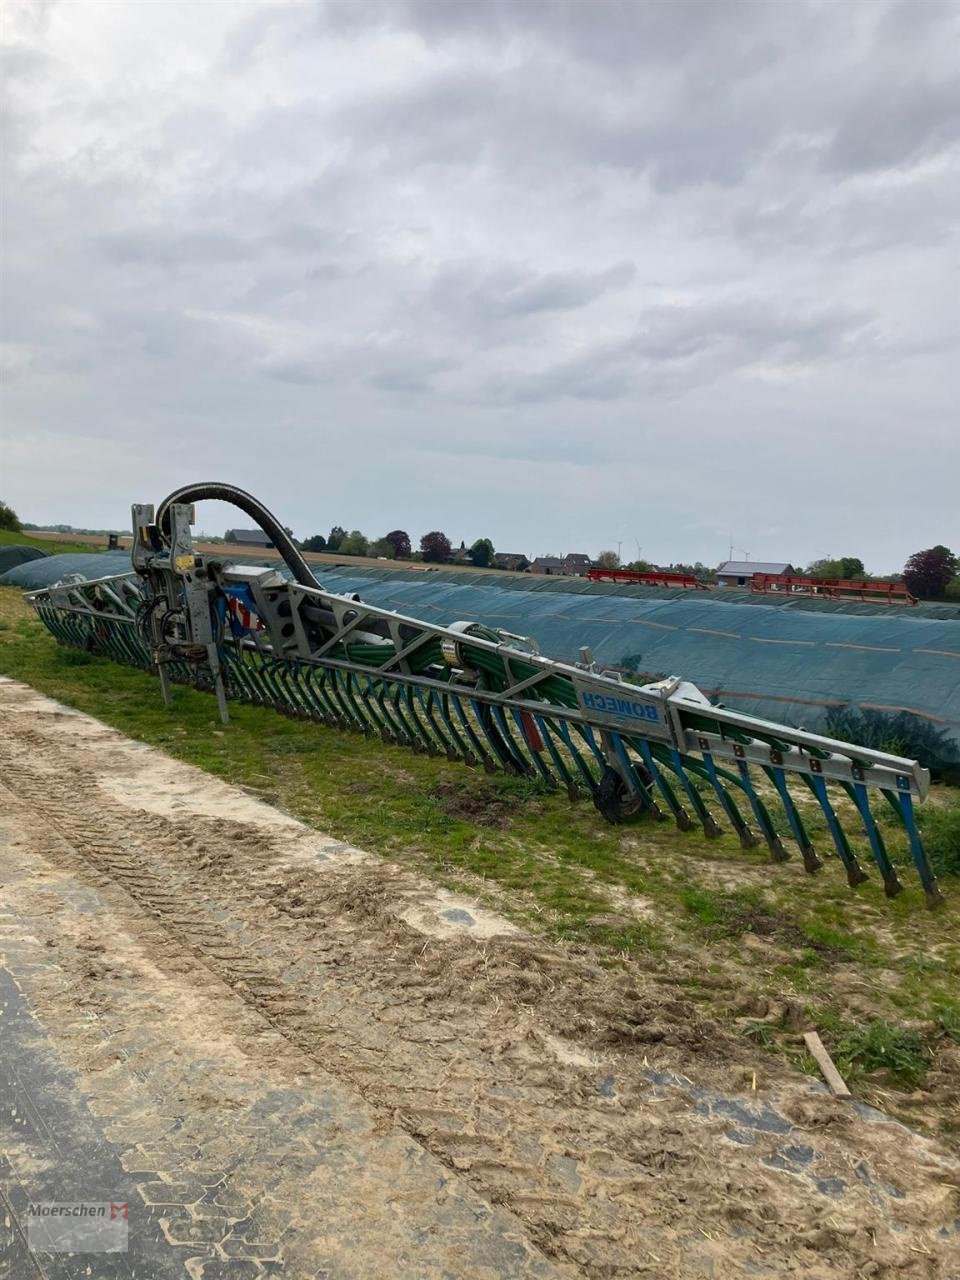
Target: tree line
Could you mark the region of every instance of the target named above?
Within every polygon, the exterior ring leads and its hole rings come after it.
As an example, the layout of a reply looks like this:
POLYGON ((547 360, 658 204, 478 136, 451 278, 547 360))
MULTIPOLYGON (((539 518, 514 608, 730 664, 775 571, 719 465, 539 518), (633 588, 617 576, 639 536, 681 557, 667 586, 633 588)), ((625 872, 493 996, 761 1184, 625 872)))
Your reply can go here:
POLYGON ((901 573, 892 575, 873 575, 866 573, 862 559, 855 557, 826 558, 810 562, 805 575, 816 578, 873 581, 902 581, 913 596, 925 599, 952 598, 960 600, 960 558, 942 544, 915 553, 909 557, 901 573))
MULTIPOLYGON (((456 555, 452 542, 444 532, 437 530, 427 532, 420 538, 418 550, 414 550, 408 532, 399 529, 393 530, 376 539, 370 540, 359 530, 348 531, 336 524, 327 535, 317 534, 299 542, 300 549, 309 552, 325 552, 348 556, 366 556, 390 559, 413 559, 436 564, 449 563, 456 555)), ((479 538, 468 548, 462 548, 473 565, 484 568, 494 567, 495 549, 490 538, 479 538)))
MULTIPOLYGON (((347 556, 367 556, 390 559, 410 559, 439 564, 449 563, 457 553, 446 533, 436 530, 425 533, 414 551, 408 532, 397 529, 371 541, 359 530, 348 531, 336 524, 326 536, 318 534, 296 543, 302 551, 326 552, 347 556)), ((901 574, 889 575, 895 580, 902 580, 913 595, 923 599, 934 600, 943 598, 960 600, 960 557, 943 544, 911 554, 901 574)), ((623 568, 636 572, 668 571, 688 574, 708 583, 716 580, 716 572, 699 561, 692 564, 678 563, 659 567, 641 558, 624 564, 615 551, 600 552, 595 562, 600 567, 623 568)), ((884 576, 868 575, 860 557, 823 558, 810 562, 804 572, 808 576, 826 579, 887 580, 884 576)), ((478 568, 495 567, 495 552, 491 538, 479 538, 468 548, 462 548, 470 562, 478 568)), ((0 500, 0 531, 23 532, 23 526, 12 507, 0 500)))

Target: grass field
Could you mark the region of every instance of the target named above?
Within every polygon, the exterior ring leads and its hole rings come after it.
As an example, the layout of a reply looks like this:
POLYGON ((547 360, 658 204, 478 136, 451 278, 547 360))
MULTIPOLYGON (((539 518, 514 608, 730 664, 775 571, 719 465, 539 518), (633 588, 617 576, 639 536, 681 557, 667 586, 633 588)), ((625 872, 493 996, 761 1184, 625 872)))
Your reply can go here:
POLYGON ((0 546, 16 545, 33 547, 52 554, 61 554, 71 552, 85 552, 104 549, 99 540, 93 538, 89 541, 83 541, 81 534, 79 541, 55 541, 47 537, 39 536, 26 532, 14 532, 0 529, 0 546))
POLYGON ((616 828, 605 824, 588 801, 575 805, 524 780, 494 777, 349 733, 286 719, 266 709, 234 704, 229 726, 219 725, 212 697, 178 687, 172 714, 162 707, 157 681, 145 673, 57 646, 16 591, 0 587, 0 671, 235 784, 324 830, 384 857, 410 865, 447 887, 466 890, 526 926, 595 950, 602 964, 624 964, 679 987, 712 1016, 734 1026, 763 1053, 784 1054, 809 1071, 799 1031, 813 1022, 860 1094, 908 1111, 913 1121, 960 1133, 956 1072, 950 1077, 960 1030, 960 795, 936 786, 924 810, 927 835, 949 900, 943 909, 928 911, 909 871, 907 891, 894 901, 886 901, 875 876, 855 894, 848 890, 834 857, 816 878, 805 875, 798 858, 775 868, 762 850, 743 852, 732 835, 706 842, 701 834, 643 822, 616 828))

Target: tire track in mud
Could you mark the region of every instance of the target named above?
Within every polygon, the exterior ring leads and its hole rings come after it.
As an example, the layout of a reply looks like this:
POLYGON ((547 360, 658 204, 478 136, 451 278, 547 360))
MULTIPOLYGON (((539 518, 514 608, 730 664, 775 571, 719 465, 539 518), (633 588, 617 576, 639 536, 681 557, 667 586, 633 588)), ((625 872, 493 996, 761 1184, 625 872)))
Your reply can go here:
MULTIPOLYGON (((361 1275, 371 1280, 412 1274, 442 1280, 461 1275, 489 1280, 571 1280, 580 1271, 545 1260, 514 1215, 491 1207, 383 1116, 275 1030, 257 1009, 165 933, 163 924, 98 872, 82 885, 67 867, 80 858, 34 810, 0 782, 0 879, 10 890, 0 894, 0 1076, 9 1161, 0 1168, 0 1205, 23 1227, 28 1195, 62 1198, 64 1175, 89 1187, 89 1177, 108 1177, 112 1200, 134 1199, 133 1230, 123 1275, 217 1277, 361 1275)), ((19 1277, 35 1270, 28 1256, 0 1230, 0 1274, 19 1277)))
MULTIPOLYGON (((599 970, 585 957, 528 937, 453 942, 426 938, 398 918, 404 900, 425 887, 411 873, 386 862, 317 862, 298 834, 196 815, 168 816, 115 806, 97 784, 98 743, 109 749, 114 774, 123 738, 112 733, 73 741, 60 724, 26 723, 7 714, 0 749, 5 781, 77 850, 74 867, 121 887, 163 927, 175 948, 183 946, 265 1017, 282 1036, 362 1094, 490 1200, 503 1204, 523 1220, 540 1249, 595 1276, 741 1275, 746 1266, 773 1275, 939 1278, 941 1258, 926 1219, 945 1220, 948 1175, 927 1143, 911 1151, 908 1178, 900 1126, 858 1124, 849 1110, 812 1094, 804 1082, 788 1082, 777 1105, 797 1123, 790 1141, 810 1142, 813 1124, 824 1177, 850 1176, 852 1159, 869 1152, 872 1167, 903 1193, 891 1207, 854 1183, 841 1203, 815 1193, 810 1183, 762 1162, 775 1158, 782 1134, 758 1131, 746 1147, 724 1137, 730 1122, 698 1115, 687 1093, 657 1086, 643 1060, 657 1046, 657 1062, 683 1063, 700 1078, 729 1082, 739 1049, 673 994, 640 989, 633 978, 599 970)), ((133 747, 128 769, 147 783, 150 752, 133 747)), ((50 857, 65 857, 61 843, 51 842, 50 857)))

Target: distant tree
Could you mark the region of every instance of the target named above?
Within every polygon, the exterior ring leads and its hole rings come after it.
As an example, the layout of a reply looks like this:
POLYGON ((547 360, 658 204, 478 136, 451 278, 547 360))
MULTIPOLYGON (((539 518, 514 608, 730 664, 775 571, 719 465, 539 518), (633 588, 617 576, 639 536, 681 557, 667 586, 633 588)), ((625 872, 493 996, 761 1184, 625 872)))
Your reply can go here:
POLYGON ((621 564, 620 558, 617 553, 611 550, 604 550, 599 553, 595 562, 598 567, 609 569, 618 569, 621 564))
POLYGON ((840 563, 842 570, 842 577, 848 579, 862 579, 866 573, 865 567, 863 561, 857 557, 840 557, 840 563))
POLYGON ((863 579, 867 574, 862 560, 857 557, 847 556, 845 557, 830 557, 817 560, 810 563, 806 571, 808 576, 825 579, 863 579))
POLYGON ((936 598, 942 596, 960 567, 957 556, 942 544, 932 548, 915 553, 909 558, 904 568, 903 577, 908 588, 915 596, 925 598, 936 598))
POLYGON ((369 554, 378 558, 395 559, 395 550, 393 544, 386 535, 371 544, 369 548, 369 554))
POLYGON ((716 579, 716 571, 710 568, 700 561, 696 561, 693 565, 685 566, 684 570, 693 574, 699 581, 706 582, 714 582, 716 579))
POLYGON ((446 563, 451 559, 452 547, 450 541, 445 534, 440 531, 432 531, 423 535, 420 541, 420 548, 423 560, 427 562, 438 563, 446 563))
POLYGON ((648 571, 659 571, 683 574, 694 577, 700 582, 711 582, 716 580, 716 571, 700 561, 692 563, 678 562, 665 566, 658 566, 650 564, 648 571))
MULTIPOLYGON (((631 572, 640 573, 647 573, 655 571, 656 566, 644 559, 639 559, 622 566, 631 572)), ((605 565, 601 567, 617 567, 605 565)))
POLYGON ((387 533, 383 539, 390 543, 393 549, 395 559, 409 559, 412 553, 410 538, 407 532, 402 530, 397 529, 387 533))
POLYGON ((474 567, 492 568, 494 561, 494 547, 492 541, 488 538, 480 538, 473 543, 469 550, 469 555, 474 567))
POLYGON ((960 574, 957 574, 948 584, 945 590, 944 595, 946 599, 960 601, 960 574))
POLYGON ((345 530, 340 526, 333 526, 326 540, 328 551, 335 552, 339 550, 344 539, 347 535, 345 530))
POLYGON ((310 552, 324 552, 327 548, 327 539, 322 535, 318 534, 312 536, 304 541, 301 545, 302 550, 310 552))
POLYGON ((0 500, 0 529, 15 532, 21 531, 21 524, 13 508, 4 502, 0 500))
POLYGON ((337 549, 340 554, 362 556, 367 556, 369 549, 369 540, 358 530, 353 530, 341 541, 337 549))

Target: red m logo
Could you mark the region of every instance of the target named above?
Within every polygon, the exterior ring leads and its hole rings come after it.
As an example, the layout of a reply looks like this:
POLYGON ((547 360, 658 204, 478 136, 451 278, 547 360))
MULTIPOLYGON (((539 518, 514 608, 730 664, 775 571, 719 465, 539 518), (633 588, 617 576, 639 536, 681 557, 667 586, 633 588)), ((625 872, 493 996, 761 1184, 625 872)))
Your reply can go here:
POLYGON ((110 1208, 110 1219, 114 1220, 121 1217, 128 1221, 128 1203, 115 1204, 111 1201, 110 1208))

